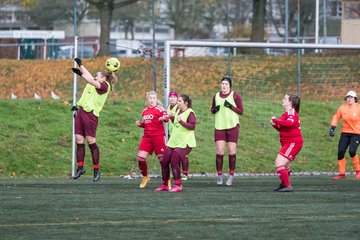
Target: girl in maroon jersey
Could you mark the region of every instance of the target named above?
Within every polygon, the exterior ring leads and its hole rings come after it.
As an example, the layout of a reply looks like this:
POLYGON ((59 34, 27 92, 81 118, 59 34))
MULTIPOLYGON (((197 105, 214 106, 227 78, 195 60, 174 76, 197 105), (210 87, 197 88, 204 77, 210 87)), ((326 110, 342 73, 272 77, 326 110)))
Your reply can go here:
POLYGON ((282 101, 282 105, 285 109, 285 113, 281 115, 280 120, 273 116, 270 121, 271 125, 277 130, 279 131, 280 138, 281 148, 276 158, 275 163, 277 172, 282 183, 273 191, 284 192, 292 192, 293 188, 290 183, 290 166, 291 162, 295 160, 296 156, 300 151, 303 145, 303 140, 301 132, 300 124, 300 120, 298 115, 300 108, 300 99, 298 96, 291 94, 286 94, 282 101))
POLYGON ((147 184, 150 179, 148 175, 146 159, 150 153, 150 156, 154 150, 161 164, 164 150, 166 149, 165 138, 164 122, 167 122, 169 118, 166 111, 159 103, 156 92, 151 91, 146 94, 146 98, 148 106, 143 110, 142 115, 142 121, 137 120, 135 123, 138 127, 144 128, 144 134, 141 140, 137 157, 138 162, 140 170, 143 176, 140 186, 140 188, 144 188, 147 184))

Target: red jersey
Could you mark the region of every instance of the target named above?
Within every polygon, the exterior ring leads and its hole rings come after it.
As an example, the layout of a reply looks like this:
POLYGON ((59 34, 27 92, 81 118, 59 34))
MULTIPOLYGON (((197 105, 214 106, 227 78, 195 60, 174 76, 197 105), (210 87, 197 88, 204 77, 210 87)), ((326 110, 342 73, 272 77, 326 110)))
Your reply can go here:
POLYGON ((155 107, 148 107, 143 110, 142 115, 142 123, 141 121, 140 127, 144 127, 144 136, 156 136, 161 135, 165 136, 164 124, 163 121, 164 121, 167 122, 169 118, 166 111, 163 107, 157 106, 155 107), (164 120, 162 121, 158 119, 163 116, 164 120))
POLYGON ((302 137, 299 117, 295 110, 296 109, 290 109, 290 110, 281 115, 280 119, 272 119, 273 122, 277 124, 273 125, 273 127, 279 131, 280 135, 280 141, 287 140, 298 141, 302 141, 302 137))

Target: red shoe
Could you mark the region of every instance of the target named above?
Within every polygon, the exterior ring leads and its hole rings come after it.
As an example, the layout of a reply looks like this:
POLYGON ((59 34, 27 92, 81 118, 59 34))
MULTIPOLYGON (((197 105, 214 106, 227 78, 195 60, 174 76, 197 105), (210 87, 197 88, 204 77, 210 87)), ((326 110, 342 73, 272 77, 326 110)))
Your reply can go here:
POLYGON ((360 179, 360 171, 356 171, 355 177, 356 179, 360 179))
POLYGON ((168 191, 171 192, 181 192, 182 190, 182 186, 180 185, 176 185, 176 184, 168 191))
POLYGON ((157 188, 153 191, 158 192, 165 191, 169 191, 169 187, 163 184, 161 184, 160 187, 157 188))
MULTIPOLYGON (((335 180, 342 179, 346 178, 346 175, 344 174, 340 174, 336 176, 333 178, 335 180)), ((359 177, 360 177, 360 176, 359 175, 359 177)))

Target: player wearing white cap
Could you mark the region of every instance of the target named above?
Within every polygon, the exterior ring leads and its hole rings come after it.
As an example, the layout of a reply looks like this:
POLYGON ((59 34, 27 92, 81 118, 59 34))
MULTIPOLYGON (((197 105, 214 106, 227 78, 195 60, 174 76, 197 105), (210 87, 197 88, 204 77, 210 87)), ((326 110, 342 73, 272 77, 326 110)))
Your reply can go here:
POLYGON ((333 178, 336 180, 346 178, 346 164, 345 153, 348 147, 350 156, 352 158, 352 162, 356 172, 355 177, 356 179, 360 179, 360 171, 359 158, 357 154, 357 149, 359 145, 360 139, 360 105, 356 102, 358 101, 357 96, 355 91, 349 91, 346 95, 344 99, 346 102, 341 105, 333 116, 331 122, 331 127, 329 131, 329 135, 334 138, 335 134, 335 129, 340 119, 342 119, 343 125, 341 131, 341 135, 339 140, 338 149, 338 170, 339 174, 333 178))

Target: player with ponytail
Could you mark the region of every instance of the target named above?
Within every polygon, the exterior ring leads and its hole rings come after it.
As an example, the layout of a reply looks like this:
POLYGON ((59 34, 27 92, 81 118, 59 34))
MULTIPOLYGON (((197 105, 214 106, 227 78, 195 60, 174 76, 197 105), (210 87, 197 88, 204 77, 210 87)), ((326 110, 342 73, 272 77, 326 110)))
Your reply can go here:
POLYGON ((93 181, 98 181, 100 178, 99 164, 100 160, 100 151, 96 143, 96 134, 98 123, 99 114, 102 109, 116 79, 116 76, 112 73, 104 70, 97 72, 96 77, 93 77, 83 64, 80 58, 74 58, 79 68, 72 68, 72 71, 83 78, 87 83, 81 97, 77 103, 77 106, 72 106, 72 111, 74 111, 75 121, 75 134, 77 146, 76 154, 77 158, 77 171, 73 179, 77 179, 85 173, 84 167, 85 149, 85 144, 84 146, 85 139, 88 142, 92 157, 94 172, 93 181))
POLYGON ((183 159, 191 152, 192 148, 196 147, 195 133, 194 132, 196 125, 196 116, 194 111, 192 108, 192 101, 187 95, 183 94, 178 97, 178 110, 175 116, 174 123, 174 127, 170 138, 167 145, 162 162, 162 178, 163 182, 159 187, 154 190, 157 192, 163 191, 176 192, 180 192, 183 190, 180 166, 181 160, 183 159), (171 189, 168 188, 168 180, 170 177, 170 163, 171 163, 174 180, 175 183, 171 189))
POLYGON ((293 188, 290 183, 290 174, 291 172, 290 165, 295 159, 297 155, 302 148, 303 144, 303 140, 301 132, 299 115, 298 114, 300 110, 300 98, 293 94, 286 94, 282 100, 282 105, 285 109, 285 113, 283 113, 279 119, 273 116, 270 121, 271 125, 277 130, 279 131, 280 138, 281 148, 277 155, 275 162, 277 172, 281 181, 280 185, 273 191, 280 192, 292 192, 293 188))

